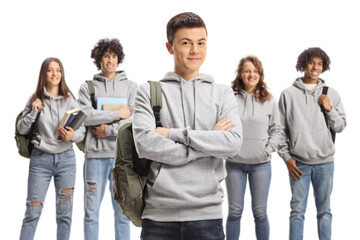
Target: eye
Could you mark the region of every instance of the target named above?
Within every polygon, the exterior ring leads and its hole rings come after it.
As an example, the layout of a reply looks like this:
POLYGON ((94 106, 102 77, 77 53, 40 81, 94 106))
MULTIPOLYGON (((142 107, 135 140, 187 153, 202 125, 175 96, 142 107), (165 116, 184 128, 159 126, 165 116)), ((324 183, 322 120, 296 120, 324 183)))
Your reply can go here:
POLYGON ((199 42, 198 45, 201 46, 205 46, 206 44, 206 42, 199 42))
POLYGON ((182 45, 187 46, 191 45, 190 44, 190 42, 188 41, 184 41, 183 40, 182 45))

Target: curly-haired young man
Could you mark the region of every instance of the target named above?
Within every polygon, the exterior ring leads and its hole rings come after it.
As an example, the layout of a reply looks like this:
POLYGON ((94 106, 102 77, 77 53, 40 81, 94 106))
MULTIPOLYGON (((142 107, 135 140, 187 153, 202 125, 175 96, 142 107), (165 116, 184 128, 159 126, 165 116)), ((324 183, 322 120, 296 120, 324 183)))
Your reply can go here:
POLYGON ((88 129, 86 137, 85 148, 84 179, 84 207, 85 211, 84 224, 85 239, 88 240, 98 239, 98 230, 99 226, 98 222, 100 206, 103 198, 107 181, 109 181, 112 202, 114 211, 115 221, 115 235, 116 239, 130 239, 130 227, 129 220, 124 216, 118 203, 113 200, 112 175, 111 169, 114 168, 114 152, 117 134, 120 126, 130 120, 137 86, 134 82, 127 79, 124 71, 116 71, 117 66, 123 61, 124 57, 123 49, 118 39, 100 39, 91 52, 91 58, 94 58, 94 63, 101 72, 93 76, 93 83, 95 90, 95 100, 96 102, 103 98, 122 98, 128 103, 122 106, 118 109, 109 110, 97 109, 93 108, 87 82, 82 84, 79 91, 79 100, 81 108, 87 116, 85 123, 88 129))
POLYGON ((280 96, 279 105, 281 120, 281 140, 278 148, 278 152, 285 162, 289 172, 290 183, 292 195, 291 203, 290 226, 290 239, 293 240, 303 239, 304 220, 310 183, 312 183, 317 211, 318 231, 319 239, 324 240, 331 239, 331 228, 332 216, 330 208, 330 196, 332 191, 334 166, 334 157, 335 149, 331 131, 339 133, 344 130, 346 123, 346 117, 339 94, 333 89, 329 87, 327 95, 322 94, 325 86, 325 81, 319 78, 320 74, 329 69, 330 59, 326 53, 320 48, 310 48, 305 50, 299 55, 296 67, 298 71, 304 72, 304 77, 297 78, 291 87, 284 90, 280 96), (328 126, 325 119, 328 119, 328 126))
POLYGON ((174 58, 174 71, 167 73, 161 82, 163 105, 160 111, 162 127, 155 128, 155 119, 150 103, 150 87, 147 83, 140 86, 137 92, 133 123, 134 137, 137 150, 140 157, 153 160, 146 184, 145 205, 142 217, 142 229, 141 238, 145 240, 156 239, 168 240, 179 239, 224 239, 224 235, 222 223, 222 204, 224 192, 220 184, 226 175, 223 158, 235 155, 240 149, 242 141, 242 127, 239 117, 236 99, 230 87, 213 83, 214 79, 210 75, 199 74, 199 70, 206 57, 207 43, 207 34, 205 24, 199 16, 193 13, 181 13, 172 18, 167 24, 168 41, 166 45, 168 51, 174 58))

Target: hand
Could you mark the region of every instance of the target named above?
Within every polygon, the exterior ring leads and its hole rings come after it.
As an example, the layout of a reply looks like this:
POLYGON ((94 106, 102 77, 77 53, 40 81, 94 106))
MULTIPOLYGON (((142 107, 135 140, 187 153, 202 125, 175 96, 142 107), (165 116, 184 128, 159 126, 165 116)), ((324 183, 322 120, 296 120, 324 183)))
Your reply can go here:
POLYGON ((99 124, 101 125, 93 126, 92 132, 96 137, 97 138, 103 138, 107 137, 105 129, 105 124, 99 124))
POLYGON ((73 139, 74 135, 74 130, 72 128, 68 127, 66 127, 66 129, 62 127, 58 128, 60 136, 64 141, 68 141, 72 139, 73 139))
POLYGON ((226 131, 231 129, 232 124, 232 120, 231 119, 227 119, 225 118, 220 121, 214 126, 213 130, 221 130, 226 131))
POLYGON ((296 180, 300 180, 303 173, 300 170, 296 165, 296 160, 294 158, 290 158, 286 163, 287 169, 288 167, 289 175, 290 176, 291 176, 296 180))
POLYGON ((166 138, 168 138, 169 132, 169 128, 157 127, 155 130, 158 134, 166 138))
POLYGON ((319 97, 319 104, 323 106, 324 109, 328 112, 330 112, 332 110, 332 106, 330 105, 330 101, 328 96, 323 94, 319 97))
POLYGON ((268 154, 266 151, 264 151, 267 157, 269 156, 269 152, 268 154))
POLYGON ((125 119, 129 118, 131 114, 130 107, 126 105, 122 106, 121 106, 118 112, 119 112, 119 115, 120 119, 125 119))
POLYGON ((37 98, 36 100, 32 102, 32 108, 35 110, 41 110, 43 107, 41 100, 37 98))

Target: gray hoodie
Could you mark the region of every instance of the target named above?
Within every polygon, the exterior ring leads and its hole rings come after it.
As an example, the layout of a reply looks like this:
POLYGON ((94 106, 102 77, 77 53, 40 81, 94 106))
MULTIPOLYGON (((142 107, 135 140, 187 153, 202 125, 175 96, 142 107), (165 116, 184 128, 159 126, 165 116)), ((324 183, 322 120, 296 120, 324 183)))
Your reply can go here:
POLYGON ((220 183, 226 176, 223 158, 237 154, 242 141, 242 127, 240 122, 236 100, 231 89, 224 85, 215 84, 211 76, 202 74, 187 82, 175 73, 169 72, 161 81, 163 106, 160 113, 160 119, 163 127, 170 128, 168 140, 155 132, 155 119, 150 104, 150 87, 148 83, 142 85, 138 88, 134 113, 133 126, 135 144, 140 157, 153 160, 147 182, 147 190, 145 196, 145 207, 142 217, 157 221, 192 221, 222 218, 222 204, 224 193, 220 183), (212 131, 215 124, 224 118, 232 119, 232 129, 228 131, 212 131))
MULTIPOLYGON (((83 139, 85 132, 85 127, 81 126, 78 130, 74 131, 74 138, 70 141, 66 141, 55 139, 55 134, 66 111, 79 107, 77 102, 70 94, 66 101, 64 99, 62 95, 55 99, 53 99, 44 87, 44 104, 37 122, 38 133, 32 141, 35 147, 45 152, 54 154, 64 152, 72 147, 72 142, 78 142, 83 139)), ((35 121, 38 111, 33 109, 32 107, 31 96, 26 105, 22 117, 18 120, 17 129, 20 134, 28 134, 31 128, 32 123, 35 121)))
MULTIPOLYGON (((318 79, 318 83, 313 90, 308 91, 302 81, 302 77, 295 80, 292 86, 284 90, 280 96, 279 105, 281 128, 280 142, 278 150, 278 154, 286 161, 292 158, 305 164, 319 164, 334 161, 335 146, 332 141, 330 132, 325 123, 325 120, 318 101, 325 83, 323 79, 318 79)), ((330 127, 337 133, 343 131, 346 125, 346 117, 340 97, 334 89, 329 88, 328 93, 332 110, 326 113, 329 119, 330 127)))
POLYGON ((277 104, 276 100, 273 98, 263 103, 256 101, 253 94, 248 94, 246 91, 242 90, 235 95, 238 103, 238 108, 243 129, 243 135, 244 139, 240 151, 235 156, 227 158, 228 161, 237 163, 252 164, 258 164, 270 161, 272 152, 276 151, 279 139, 280 129, 280 122, 277 104), (266 157, 265 151, 270 155, 266 157))
MULTIPOLYGON (((115 144, 118 130, 122 125, 131 120, 131 117, 124 120, 120 120, 118 111, 96 110, 92 106, 87 83, 85 82, 80 86, 79 93, 79 100, 81 109, 87 116, 85 123, 88 127, 86 135, 85 152, 85 158, 114 158, 115 144), (101 124, 106 124, 105 129, 107 137, 103 138, 97 138, 91 133, 92 128, 91 126, 99 125, 101 124)), ((137 87, 136 83, 127 79, 124 71, 117 71, 114 79, 110 80, 104 77, 99 74, 95 74, 93 78, 93 82, 95 90, 95 100, 96 102, 98 97, 106 97, 127 98, 128 105, 132 111, 134 104, 134 100, 137 87)))

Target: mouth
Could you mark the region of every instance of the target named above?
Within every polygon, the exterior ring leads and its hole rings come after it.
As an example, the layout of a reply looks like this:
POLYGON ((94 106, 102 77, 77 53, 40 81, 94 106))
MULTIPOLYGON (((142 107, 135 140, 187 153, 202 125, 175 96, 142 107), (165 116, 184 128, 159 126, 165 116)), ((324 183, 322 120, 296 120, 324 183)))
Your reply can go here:
POLYGON ((311 76, 318 76, 320 73, 317 71, 311 71, 311 76))
POLYGON ((54 81, 58 81, 60 79, 57 77, 51 77, 51 80, 54 81))
POLYGON ((200 61, 202 59, 200 58, 188 58, 189 61, 200 61))
POLYGON ((251 82, 256 81, 258 79, 256 78, 248 78, 248 81, 251 82))
POLYGON ((115 68, 113 67, 116 65, 113 64, 108 64, 105 66, 109 69, 115 68))

